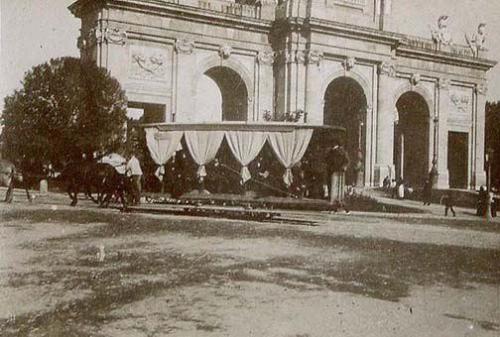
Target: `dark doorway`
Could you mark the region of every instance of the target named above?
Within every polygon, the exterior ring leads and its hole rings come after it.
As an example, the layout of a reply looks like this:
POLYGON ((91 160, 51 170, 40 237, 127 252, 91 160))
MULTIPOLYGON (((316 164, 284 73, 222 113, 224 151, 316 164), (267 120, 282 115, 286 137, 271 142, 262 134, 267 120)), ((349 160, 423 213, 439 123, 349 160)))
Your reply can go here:
MULTIPOLYGON (((366 131, 365 133, 367 101, 363 89, 360 84, 353 79, 348 77, 340 77, 331 82, 327 88, 324 98, 324 125, 340 126, 346 129, 344 142, 345 148, 349 155, 351 163, 346 173, 346 183, 349 185, 364 185, 364 176, 366 145, 366 131)), ((323 146, 329 147, 332 144, 323 144, 323 146)))
POLYGON ((394 162, 397 178, 401 178, 408 184, 414 187, 421 186, 424 182, 428 175, 429 167, 429 109, 426 102, 422 96, 415 92, 405 92, 398 100, 396 105, 398 116, 394 129, 394 162))
POLYGON ((215 82, 220 90, 220 94, 222 99, 222 105, 221 109, 222 113, 222 121, 246 121, 248 113, 248 94, 246 86, 243 80, 238 73, 231 69, 226 67, 215 67, 208 70, 205 74, 207 76, 215 82))
POLYGON ((468 133, 462 132, 448 132, 448 159, 449 181, 450 188, 466 189, 468 184, 468 133))

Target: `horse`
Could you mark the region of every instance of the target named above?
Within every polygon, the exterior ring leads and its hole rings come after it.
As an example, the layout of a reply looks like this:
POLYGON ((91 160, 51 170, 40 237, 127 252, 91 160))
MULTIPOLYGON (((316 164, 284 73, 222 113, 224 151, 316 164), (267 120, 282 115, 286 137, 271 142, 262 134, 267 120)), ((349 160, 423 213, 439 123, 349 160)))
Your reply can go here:
POLYGON ((72 201, 70 206, 75 206, 78 201, 77 195, 82 191, 94 202, 98 204, 102 207, 107 207, 113 194, 117 194, 120 198, 124 207, 126 203, 124 195, 126 187, 126 183, 123 177, 116 171, 112 165, 104 163, 100 163, 89 161, 70 163, 61 173, 61 177, 66 184, 66 190, 72 201), (92 195, 92 191, 97 193, 97 199, 92 195))
POLYGON ((27 198, 31 204, 32 198, 29 192, 29 185, 23 177, 23 174, 17 171, 15 165, 11 162, 7 160, 0 159, 0 185, 8 188, 4 202, 11 203, 13 199, 13 190, 15 182, 22 184, 26 192, 27 198))

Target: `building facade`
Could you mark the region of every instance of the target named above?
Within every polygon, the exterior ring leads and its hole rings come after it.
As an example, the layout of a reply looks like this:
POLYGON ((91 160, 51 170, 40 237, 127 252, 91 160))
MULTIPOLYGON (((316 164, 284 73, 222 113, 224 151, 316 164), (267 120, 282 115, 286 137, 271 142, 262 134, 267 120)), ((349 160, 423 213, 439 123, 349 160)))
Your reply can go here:
POLYGON ((474 188, 486 183, 484 164, 484 131, 486 92, 486 72, 495 65, 482 48, 482 30, 470 37, 469 46, 450 44, 445 17, 441 17, 428 39, 396 33, 391 21, 391 0, 290 0, 278 2, 263 0, 240 2, 217 0, 79 0, 69 7, 72 13, 81 20, 81 35, 78 42, 82 58, 90 59, 107 68, 121 83, 127 94, 130 110, 143 113, 146 122, 191 123, 237 121, 257 123, 271 119, 278 120, 288 112, 301 112, 301 123, 313 125, 338 125, 347 128, 346 147, 352 157, 359 158, 363 167, 363 185, 379 187, 385 177, 401 177, 413 185, 421 185, 433 168, 437 173, 437 188, 474 188))

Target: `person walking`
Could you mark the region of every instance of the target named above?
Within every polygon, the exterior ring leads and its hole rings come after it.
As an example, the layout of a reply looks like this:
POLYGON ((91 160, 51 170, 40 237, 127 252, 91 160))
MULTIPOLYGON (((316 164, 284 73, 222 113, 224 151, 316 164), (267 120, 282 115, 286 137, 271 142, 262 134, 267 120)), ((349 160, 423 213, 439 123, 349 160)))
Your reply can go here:
POLYGON ((444 195, 442 196, 441 201, 445 206, 445 216, 449 215, 448 214, 448 210, 450 210, 455 218, 456 214, 456 213, 454 209, 453 208, 454 201, 453 196, 451 191, 449 191, 444 195))
POLYGON ((142 187, 141 181, 143 173, 141 168, 140 163, 133 152, 130 156, 126 166, 126 170, 127 174, 131 179, 131 186, 132 193, 131 204, 134 205, 138 205, 140 202, 142 187))

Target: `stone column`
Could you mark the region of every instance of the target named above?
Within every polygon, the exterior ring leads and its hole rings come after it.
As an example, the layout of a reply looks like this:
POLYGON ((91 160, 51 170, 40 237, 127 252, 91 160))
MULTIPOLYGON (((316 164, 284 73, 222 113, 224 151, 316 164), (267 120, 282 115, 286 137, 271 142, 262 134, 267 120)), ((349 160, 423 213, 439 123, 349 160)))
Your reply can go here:
POLYGON ((449 96, 450 82, 448 79, 440 79, 438 83, 438 112, 435 123, 437 123, 437 144, 435 144, 435 153, 437 161, 437 166, 438 174, 436 187, 440 189, 445 189, 449 188, 448 154, 448 116, 450 109, 450 100, 449 96))
POLYGON ((473 187, 478 188, 482 185, 486 185, 486 178, 484 158, 485 154, 485 111, 487 87, 486 84, 480 84, 476 86, 475 94, 476 96, 476 122, 474 126, 475 132, 475 156, 473 164, 474 180, 473 187))
POLYGON ((374 186, 382 186, 383 180, 387 175, 394 179, 393 173, 394 171, 393 157, 394 135, 394 114, 395 106, 392 98, 394 77, 396 76, 396 70, 394 64, 387 62, 383 62, 379 67, 378 89, 377 130, 377 149, 374 186))

